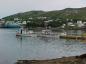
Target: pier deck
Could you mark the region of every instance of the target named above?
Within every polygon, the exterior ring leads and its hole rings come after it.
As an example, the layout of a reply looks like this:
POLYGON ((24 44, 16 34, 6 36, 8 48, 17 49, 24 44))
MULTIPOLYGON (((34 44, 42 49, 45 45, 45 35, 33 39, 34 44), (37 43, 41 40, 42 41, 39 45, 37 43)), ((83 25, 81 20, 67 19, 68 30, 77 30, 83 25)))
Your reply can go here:
POLYGON ((64 36, 60 36, 60 38, 65 39, 74 39, 79 40, 77 39, 85 40, 86 38, 86 36, 80 36, 70 35, 66 35, 64 36))

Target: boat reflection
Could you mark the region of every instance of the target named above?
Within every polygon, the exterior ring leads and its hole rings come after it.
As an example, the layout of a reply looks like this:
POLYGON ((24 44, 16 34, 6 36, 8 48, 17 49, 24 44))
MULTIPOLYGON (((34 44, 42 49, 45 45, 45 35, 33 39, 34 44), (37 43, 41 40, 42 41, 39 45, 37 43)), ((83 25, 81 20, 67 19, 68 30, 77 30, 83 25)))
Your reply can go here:
POLYGON ((38 37, 39 40, 46 42, 51 42, 57 39, 58 38, 50 37, 38 37))

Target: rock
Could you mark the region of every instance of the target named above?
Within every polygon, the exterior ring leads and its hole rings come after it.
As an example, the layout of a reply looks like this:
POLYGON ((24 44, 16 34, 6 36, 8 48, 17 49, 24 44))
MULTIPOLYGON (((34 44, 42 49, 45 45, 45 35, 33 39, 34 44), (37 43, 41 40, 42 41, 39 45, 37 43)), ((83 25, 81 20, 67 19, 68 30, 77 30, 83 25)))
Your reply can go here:
POLYGON ((44 60, 17 60, 19 61, 15 63, 18 64, 86 64, 86 54, 82 54, 84 55, 77 56, 65 57, 56 59, 44 60))

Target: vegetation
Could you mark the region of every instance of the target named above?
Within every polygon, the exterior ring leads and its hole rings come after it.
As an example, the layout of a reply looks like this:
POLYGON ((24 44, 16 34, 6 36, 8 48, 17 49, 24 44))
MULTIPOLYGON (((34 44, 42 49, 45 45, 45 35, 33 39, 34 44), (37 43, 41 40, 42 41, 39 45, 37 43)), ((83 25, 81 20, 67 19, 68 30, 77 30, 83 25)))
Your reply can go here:
POLYGON ((11 21, 15 19, 13 18, 19 18, 19 20, 24 21, 32 21, 28 23, 27 22, 27 26, 30 26, 37 27, 35 26, 39 27, 37 26, 42 27, 44 26, 44 21, 51 20, 53 21, 49 22, 49 24, 48 25, 53 27, 57 27, 60 26, 65 23, 66 24, 68 22, 76 22, 78 20, 86 21, 86 13, 85 15, 86 11, 86 7, 83 8, 67 8, 62 10, 50 11, 30 11, 22 13, 19 13, 9 16, 2 18, 5 19, 7 21, 11 21), (47 17, 45 18, 39 18, 41 17, 47 17))

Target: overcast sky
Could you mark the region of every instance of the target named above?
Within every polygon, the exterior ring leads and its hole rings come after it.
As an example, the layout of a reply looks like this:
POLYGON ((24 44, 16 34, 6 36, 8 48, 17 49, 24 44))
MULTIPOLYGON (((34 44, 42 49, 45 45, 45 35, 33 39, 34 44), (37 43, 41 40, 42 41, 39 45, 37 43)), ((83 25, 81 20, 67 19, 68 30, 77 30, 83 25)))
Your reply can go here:
POLYGON ((47 11, 52 10, 60 10, 66 8, 75 8, 86 7, 86 0, 0 0, 0 18, 11 15, 11 14, 15 14, 16 13, 28 11, 35 10, 45 10, 43 11, 49 10, 47 11))

